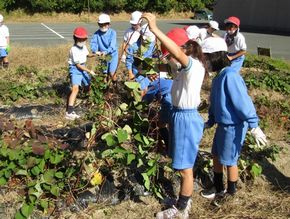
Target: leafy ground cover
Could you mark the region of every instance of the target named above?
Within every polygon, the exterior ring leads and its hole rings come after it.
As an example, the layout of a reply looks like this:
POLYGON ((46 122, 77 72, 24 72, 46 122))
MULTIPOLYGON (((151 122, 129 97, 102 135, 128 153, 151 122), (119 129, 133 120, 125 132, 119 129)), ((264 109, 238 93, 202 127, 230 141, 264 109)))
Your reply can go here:
MULTIPOLYGON (((66 58, 69 45, 53 49, 29 48, 19 48, 26 60, 20 59, 11 52, 11 68, 7 71, 1 70, 0 81, 0 102, 2 106, 0 113, 0 157, 1 161, 0 178, 0 218, 79 218, 153 218, 155 213, 161 209, 164 203, 160 197, 173 196, 178 192, 178 177, 170 167, 170 161, 164 154, 164 149, 156 128, 158 102, 147 105, 141 102, 137 86, 134 82, 126 81, 123 65, 119 70, 118 83, 106 85, 102 75, 95 77, 90 96, 82 92, 78 101, 78 110, 83 119, 71 123, 64 119, 65 106, 69 83, 67 76, 66 58), (8 109, 15 107, 23 108, 30 105, 29 111, 34 111, 37 116, 32 119, 19 119, 19 115, 8 109), (45 63, 40 61, 42 56, 47 57, 45 63), (46 63, 53 63, 48 67, 46 63), (38 106, 46 106, 44 109, 38 106)), ((248 56, 242 73, 261 119, 261 125, 270 140, 270 146, 266 148, 258 148, 251 138, 247 138, 239 167, 240 171, 239 192, 233 201, 225 203, 221 208, 213 208, 209 202, 200 197, 199 192, 203 186, 208 186, 211 181, 211 165, 209 152, 213 136, 213 129, 206 131, 200 146, 201 152, 197 170, 196 181, 191 218, 290 218, 290 184, 289 119, 290 115, 289 96, 289 65, 282 61, 252 56, 248 56)), ((207 104, 211 79, 204 82, 202 94, 203 103, 200 110, 206 120, 207 104)), ((97 68, 102 67, 93 61, 88 64, 97 68)))

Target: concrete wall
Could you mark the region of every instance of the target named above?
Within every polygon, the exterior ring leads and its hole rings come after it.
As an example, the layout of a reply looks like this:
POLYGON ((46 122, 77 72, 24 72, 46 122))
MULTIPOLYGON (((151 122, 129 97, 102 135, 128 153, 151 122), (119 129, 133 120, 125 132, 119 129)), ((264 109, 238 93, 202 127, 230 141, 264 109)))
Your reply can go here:
POLYGON ((213 19, 217 21, 221 24, 223 24, 224 19, 230 16, 236 16, 240 18, 241 22, 241 28, 248 29, 263 31, 277 31, 281 32, 290 33, 290 0, 217 0, 213 12, 213 19))

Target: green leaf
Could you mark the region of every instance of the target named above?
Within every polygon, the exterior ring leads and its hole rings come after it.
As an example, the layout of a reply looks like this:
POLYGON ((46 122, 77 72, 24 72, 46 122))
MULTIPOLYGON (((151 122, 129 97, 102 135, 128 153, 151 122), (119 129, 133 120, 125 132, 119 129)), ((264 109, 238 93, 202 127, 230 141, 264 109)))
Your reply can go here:
POLYGON ((56 172, 55 175, 56 178, 62 179, 64 176, 63 172, 56 172))
POLYGON ((45 172, 44 171, 45 165, 45 160, 43 159, 42 158, 38 165, 39 168, 41 173, 45 172))
POLYGON ((251 168, 251 171, 250 171, 253 177, 257 177, 261 175, 262 171, 262 167, 258 164, 256 163, 254 163, 251 168))
POLYGON ((44 154, 44 159, 47 160, 49 159, 51 155, 51 151, 48 149, 47 149, 44 154))
POLYGON ((118 117, 122 115, 122 113, 121 109, 117 108, 115 111, 115 113, 114 113, 116 117, 118 117))
POLYGON ((150 180, 147 174, 145 173, 140 174, 142 175, 144 181, 144 185, 147 190, 150 190, 150 180))
POLYGON ((28 217, 23 216, 20 211, 20 209, 15 215, 15 219, 25 219, 28 217))
POLYGON ((8 155, 10 160, 14 160, 17 159, 18 155, 16 150, 9 150, 8 155))
POLYGON ((124 103, 120 104, 119 108, 123 111, 127 111, 128 109, 128 104, 127 103, 124 103))
POLYGON ((28 218, 32 212, 34 208, 35 207, 31 204, 29 205, 26 203, 24 203, 21 208, 20 210, 23 216, 26 216, 24 217, 28 218))
POLYGON ((111 134, 110 134, 106 136, 106 142, 108 146, 112 146, 117 144, 117 141, 115 140, 113 135, 111 134))
POLYGON ((143 140, 146 146, 150 144, 150 143, 147 137, 145 136, 143 136, 143 140))
POLYGON ((12 161, 12 163, 11 161, 7 167, 9 169, 14 170, 16 168, 16 164, 12 161))
POLYGON ((63 154, 57 153, 53 156, 52 154, 50 157, 50 161, 51 163, 56 165, 57 164, 61 162, 63 158, 63 154))
POLYGON ((27 176, 28 174, 26 169, 21 169, 19 170, 14 174, 18 175, 27 176))
POLYGON ((123 128, 123 130, 125 130, 128 134, 129 135, 133 134, 132 133, 132 130, 130 126, 129 125, 125 125, 123 128))
POLYGON ((57 185, 52 185, 51 190, 50 189, 51 194, 52 194, 57 197, 60 195, 60 191, 59 187, 55 186, 57 185))
POLYGON ((48 209, 49 203, 47 200, 43 199, 40 200, 40 205, 44 210, 48 209))
POLYGON ((134 138, 136 140, 139 142, 143 143, 142 135, 139 133, 135 135, 134 138))
POLYGON ((91 132, 91 136, 95 135, 97 130, 95 124, 93 124, 92 128, 90 134, 91 132))
POLYGON ((0 155, 4 157, 7 157, 8 153, 8 149, 3 147, 3 149, 1 146, 0 151, 0 155))
POLYGON ((130 153, 130 151, 125 149, 126 148, 120 147, 119 146, 114 149, 113 150, 114 153, 121 153, 125 154, 130 153))
POLYGON ((45 182, 49 184, 51 184, 55 181, 54 180, 55 171, 50 169, 51 170, 47 170, 44 174, 43 177, 45 182))
POLYGON ((130 89, 135 90, 140 89, 140 84, 137 82, 125 82, 125 86, 126 86, 130 89))
POLYGON ((138 151, 140 155, 144 155, 145 153, 145 151, 143 149, 141 144, 139 144, 138 147, 138 151))
POLYGON ((153 190, 155 195, 159 198, 162 199, 163 199, 163 197, 161 193, 160 188, 156 188, 156 186, 154 186, 153 190))
POLYGON ((5 185, 7 182, 6 178, 2 177, 0 179, 0 186, 5 185))
POLYGON ((12 171, 8 169, 7 168, 4 172, 4 174, 5 178, 9 179, 12 173, 12 171))
POLYGON ((155 162, 155 160, 151 159, 148 161, 148 164, 151 168, 154 164, 155 162))
POLYGON ((107 136, 111 134, 112 133, 108 132, 104 134, 100 137, 102 138, 100 139, 105 140, 107 136))
POLYGON ((156 174, 157 166, 155 165, 152 167, 146 172, 148 176, 152 176, 151 175, 155 176, 156 174))
POLYGON ((138 103, 142 101, 142 99, 141 92, 138 90, 133 90, 133 94, 134 100, 138 103))
POLYGON ((126 130, 120 129, 118 129, 117 134, 118 142, 121 143, 125 142, 128 138, 128 134, 126 130))
POLYGON ((38 176, 40 173, 40 168, 37 166, 36 166, 31 169, 31 173, 35 176, 38 176))
POLYGON ((135 154, 128 154, 127 159, 127 165, 130 165, 132 161, 136 158, 135 154))
POLYGON ((104 158, 112 156, 114 153, 112 149, 108 149, 104 151, 101 153, 102 158, 104 158))
POLYGON ((141 160, 139 157, 137 166, 139 169, 140 166, 144 165, 144 164, 142 160, 142 158, 141 160))

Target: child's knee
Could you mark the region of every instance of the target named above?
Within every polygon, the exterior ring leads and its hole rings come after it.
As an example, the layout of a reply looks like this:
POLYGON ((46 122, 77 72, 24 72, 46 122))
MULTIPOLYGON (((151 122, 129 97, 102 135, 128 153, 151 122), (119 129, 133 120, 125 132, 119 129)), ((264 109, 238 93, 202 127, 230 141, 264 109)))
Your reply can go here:
POLYGON ((71 92, 74 93, 78 93, 79 91, 79 86, 77 85, 73 85, 75 86, 72 86, 71 92))
POLYGON ((192 168, 188 168, 188 169, 179 170, 180 174, 182 178, 186 178, 191 177, 189 178, 193 177, 193 169, 192 168))

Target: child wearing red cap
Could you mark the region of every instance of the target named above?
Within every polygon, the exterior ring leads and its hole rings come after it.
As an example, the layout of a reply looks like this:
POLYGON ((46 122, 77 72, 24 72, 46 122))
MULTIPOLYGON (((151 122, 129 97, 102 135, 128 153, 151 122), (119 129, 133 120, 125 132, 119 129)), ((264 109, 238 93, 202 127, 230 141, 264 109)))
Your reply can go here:
POLYGON ((204 57, 201 48, 197 42, 189 40, 184 29, 178 28, 173 29, 166 35, 156 26, 156 16, 150 13, 146 13, 141 16, 148 21, 150 29, 161 42, 165 54, 168 53, 179 63, 180 69, 176 72, 176 76, 173 82, 171 91, 173 108, 171 113, 170 124, 170 155, 172 159, 172 165, 175 170, 180 171, 181 179, 180 193, 176 205, 157 214, 158 219, 179 217, 180 218, 189 218, 189 212, 191 208, 191 197, 193 190, 193 168, 198 150, 198 146, 202 136, 204 124, 203 120, 196 109, 200 103, 200 93, 201 87, 205 74, 205 67, 204 57))
POLYGON ((72 87, 72 89, 68 99, 68 104, 66 113, 65 118, 71 120, 75 120, 81 117, 75 113, 74 108, 74 103, 76 99, 77 95, 79 91, 79 86, 83 85, 88 88, 90 84, 90 77, 88 73, 95 75, 94 71, 89 69, 85 66, 86 60, 87 62, 87 57, 92 57, 96 55, 90 54, 86 46, 86 41, 88 37, 88 34, 86 29, 82 27, 77 27, 74 31, 73 37, 74 39, 74 44, 70 50, 68 62, 69 66, 69 70, 72 87))
POLYGON ((231 62, 231 66, 233 67, 238 71, 240 71, 244 61, 247 47, 246 43, 245 38, 240 32, 239 30, 240 22, 239 18, 232 16, 224 20, 226 31, 224 38, 228 47, 228 57, 231 62))

